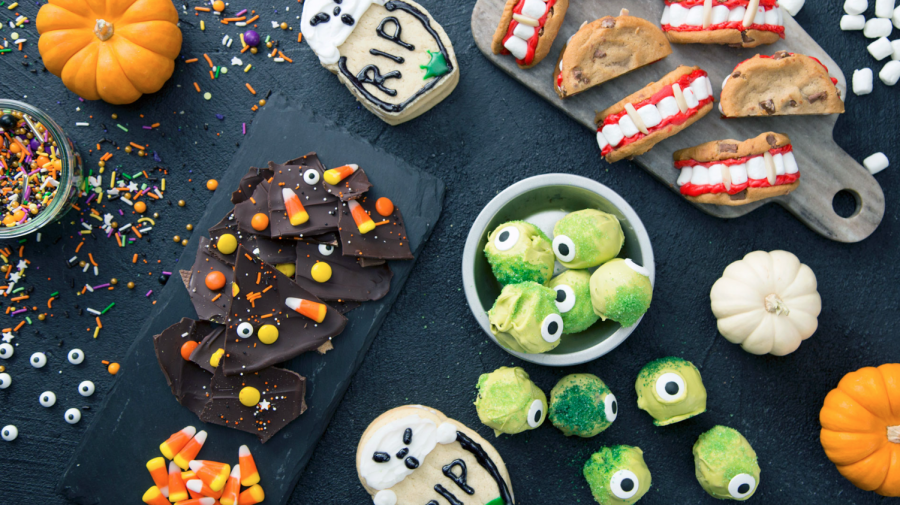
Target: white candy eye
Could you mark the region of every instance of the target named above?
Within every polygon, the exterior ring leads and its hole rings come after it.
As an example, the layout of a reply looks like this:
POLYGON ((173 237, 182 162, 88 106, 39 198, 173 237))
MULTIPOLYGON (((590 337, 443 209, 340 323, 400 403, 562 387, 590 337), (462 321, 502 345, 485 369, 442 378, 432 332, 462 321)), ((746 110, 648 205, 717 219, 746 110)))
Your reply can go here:
POLYGON ((756 485, 756 481, 754 477, 748 474, 743 473, 737 475, 730 480, 728 486, 729 494, 736 499, 741 499, 748 498, 755 491, 756 485))
POLYGON ((543 404, 540 399, 535 399, 532 403, 529 409, 527 419, 528 425, 532 428, 536 428, 540 426, 544 420, 545 414, 543 404))
POLYGON ((616 472, 610 480, 610 489, 615 496, 620 499, 628 499, 633 497, 637 492, 639 488, 639 481, 637 477, 632 471, 623 469, 616 472))
POLYGON ((248 322, 243 322, 238 325, 237 329, 237 333, 240 338, 248 338, 252 336, 254 332, 253 326, 248 322))
POLYGON ((684 398, 687 393, 684 379, 678 374, 669 372, 661 375, 656 382, 656 391, 661 400, 668 403, 678 401, 684 398))
POLYGON ((8 388, 11 384, 11 376, 7 373, 0 373, 0 389, 4 389, 8 388))
POLYGON ((560 313, 566 313, 572 310, 576 301, 576 297, 571 287, 567 285, 559 285, 554 288, 556 291, 556 304, 560 313))
POLYGON ((0 344, 0 358, 4 359, 8 359, 12 357, 14 353, 14 348, 8 343, 0 344))
POLYGON ((47 362, 47 359, 45 354, 41 352, 34 352, 30 358, 30 364, 35 368, 41 368, 45 366, 47 362))
POLYGON ((319 244, 318 249, 319 253, 324 256, 329 256, 333 253, 335 248, 333 245, 327 244, 319 244))
POLYGON ((64 417, 65 421, 69 424, 77 424, 81 419, 81 413, 79 409, 75 408, 70 408, 65 412, 64 417))
POLYGON ((544 340, 551 343, 558 341, 563 332, 563 322, 561 316, 558 314, 550 314, 543 320, 541 328, 541 335, 544 340))
POLYGON ((90 381, 84 381, 79 384, 78 389, 79 394, 84 397, 89 397, 95 392, 95 388, 94 384, 90 381))
POLYGON ((518 228, 514 226, 507 226, 499 231, 494 240, 494 247, 500 251, 506 251, 514 247, 520 239, 520 232, 518 228))
POLYGON ((56 402, 56 395, 50 391, 46 391, 39 396, 39 401, 42 406, 46 408, 52 407, 56 402))
POLYGON ((618 405, 616 397, 611 393, 606 396, 604 400, 605 406, 605 415, 608 421, 612 422, 616 420, 618 412, 618 405))
POLYGON ((315 169, 309 169, 304 172, 303 177, 304 182, 311 186, 315 185, 315 184, 319 183, 320 179, 320 175, 315 169))
POLYGON ((574 242, 567 236, 561 235, 555 237, 552 243, 552 249, 557 258, 561 262, 570 262, 575 259, 576 251, 574 242))
POLYGON ((18 435, 18 429, 13 425, 8 425, 3 427, 0 431, 0 437, 5 441, 10 442, 16 439, 18 435))
POLYGON ((84 354, 82 350, 76 348, 71 350, 68 354, 68 360, 71 364, 76 365, 81 364, 84 359, 84 354))

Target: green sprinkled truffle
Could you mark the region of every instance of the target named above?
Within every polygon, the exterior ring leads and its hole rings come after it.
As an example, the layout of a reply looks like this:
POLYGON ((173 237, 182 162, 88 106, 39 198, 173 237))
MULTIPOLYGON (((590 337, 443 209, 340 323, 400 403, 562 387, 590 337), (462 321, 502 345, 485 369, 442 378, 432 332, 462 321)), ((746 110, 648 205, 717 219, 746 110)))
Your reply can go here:
POLYGON ((760 472, 757 455, 747 440, 736 430, 723 426, 717 426, 699 436, 693 448, 696 477, 703 488, 712 496, 716 498, 742 501, 750 498, 758 487, 760 472))
POLYGON ((632 326, 645 314, 649 307, 652 299, 652 288, 648 272, 628 259, 624 260, 618 258, 605 263, 592 274, 590 284, 592 305, 595 313, 603 320, 610 319, 619 323, 624 327, 632 326))
POLYGON ((516 352, 531 353, 542 353, 553 349, 559 345, 559 340, 564 330, 564 324, 556 304, 556 294, 554 290, 533 282, 506 285, 488 313, 492 333, 503 346, 516 352))
POLYGON ((698 415, 706 411, 707 393, 698 369, 689 361, 676 357, 667 357, 652 361, 643 367, 638 376, 635 385, 639 408, 649 413, 654 419, 654 425, 661 426, 672 424, 698 415))
POLYGON ((545 285, 552 275, 555 262, 550 239, 536 225, 522 221, 512 221, 500 225, 488 235, 484 253, 492 268, 493 274, 502 286, 529 281, 545 285))
POLYGON ((583 270, 569 270, 550 280, 548 286, 556 291, 556 301, 564 323, 566 334, 572 334, 584 331, 596 322, 600 318, 594 312, 590 296, 590 272, 583 270))
POLYGON ((651 486, 651 474, 643 458, 643 454, 640 448, 622 445, 610 447, 604 447, 599 451, 593 454, 583 467, 583 474, 588 483, 594 498, 600 505, 634 504, 644 496, 651 486))
POLYGON ((547 402, 546 395, 531 380, 523 368, 501 367, 493 372, 481 375, 477 384, 478 393, 475 404, 479 418, 483 424, 495 430, 495 435, 499 437, 500 433, 514 434, 539 427, 544 421, 547 411, 547 402))
POLYGON ((618 220, 614 215, 593 209, 587 209, 570 213, 556 223, 554 229, 553 252, 562 265, 570 269, 583 269, 598 266, 616 257, 624 243, 624 233, 618 220))
POLYGON ((602 380, 591 374, 572 374, 564 377, 555 385, 551 392, 549 417, 553 425, 559 429, 567 436, 575 435, 586 438, 595 436, 608 428, 617 417, 618 411, 618 406, 616 398, 602 380))

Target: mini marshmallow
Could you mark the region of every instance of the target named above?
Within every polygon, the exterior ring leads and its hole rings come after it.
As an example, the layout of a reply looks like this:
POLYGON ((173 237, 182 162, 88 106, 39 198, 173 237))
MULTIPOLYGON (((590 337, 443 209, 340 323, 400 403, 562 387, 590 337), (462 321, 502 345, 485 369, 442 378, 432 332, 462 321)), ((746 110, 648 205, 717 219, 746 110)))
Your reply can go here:
POLYGON ((655 105, 649 104, 637 110, 638 115, 639 115, 648 129, 652 128, 658 125, 662 122, 662 117, 659 110, 655 105))
POLYGON ((601 150, 601 151, 606 148, 609 144, 602 132, 603 131, 597 131, 597 135, 596 136, 598 144, 601 150))
POLYGON ((895 0, 875 0, 875 16, 879 18, 891 18, 895 7, 895 0))
POLYGON ((796 16, 803 7, 805 3, 805 0, 780 0, 778 3, 779 6, 784 9, 793 16, 796 16))
POLYGON ((723 182, 722 171, 723 169, 727 170, 726 166, 722 164, 715 164, 710 166, 708 171, 709 173, 709 184, 713 185, 722 184, 723 182))
POLYGON ((667 4, 664 8, 662 16, 660 23, 660 25, 664 25, 669 24, 670 20, 670 8, 667 4))
POLYGON ((701 165, 697 165, 693 167, 693 173, 691 179, 691 184, 696 185, 705 185, 709 184, 709 169, 701 165))
POLYGON ((864 29, 864 36, 867 38, 875 38, 886 37, 890 35, 893 29, 892 23, 890 19, 878 18, 874 18, 867 20, 864 29))
POLYGON ((889 166, 889 161, 885 154, 881 152, 878 152, 866 158, 863 162, 864 165, 873 176, 889 166))
POLYGON ((733 185, 742 184, 746 183, 748 181, 747 166, 745 162, 741 164, 735 165, 730 166, 730 170, 731 180, 733 185))
POLYGON ((867 10, 868 6, 868 0, 845 0, 844 5, 844 9, 847 14, 853 15, 857 15, 861 14, 867 10))
POLYGON ((618 125, 622 132, 625 137, 631 137, 639 133, 639 130, 629 115, 624 115, 619 121, 618 125))
POLYGON ((891 55, 893 51, 893 47, 887 37, 882 37, 874 41, 867 46, 868 51, 876 60, 880 61, 891 55))
POLYGON ((879 73, 880 80, 885 84, 889 86, 895 85, 900 79, 900 61, 896 60, 892 60, 885 65, 879 73))
POLYGON ((788 152, 783 155, 783 159, 785 168, 787 174, 793 174, 799 172, 799 168, 795 158, 793 152, 788 152))
POLYGON ((694 91, 691 87, 687 87, 683 89, 683 94, 687 105, 689 109, 696 108, 699 104, 699 102, 694 91))
POLYGON ((762 25, 766 23, 765 14, 765 7, 758 7, 757 11, 752 22, 754 24, 762 25))
POLYGON ((528 40, 532 38, 535 32, 535 27, 529 26, 524 24, 518 23, 513 32, 513 35, 523 40, 528 40))
POLYGON ((508 38, 503 45, 515 58, 521 60, 525 58, 527 54, 528 45, 526 41, 519 38, 515 36, 508 38))
POLYGON ((761 180, 767 178, 767 172, 763 156, 757 156, 749 159, 747 162, 747 171, 749 179, 761 180))
POLYGON ((670 97, 667 97, 660 101, 656 106, 662 118, 667 118, 674 115, 681 113, 674 95, 670 97))
POLYGON ((765 11, 765 24, 774 25, 779 25, 779 10, 776 6, 776 8, 765 11))
POLYGON ((743 21, 744 16, 746 12, 746 7, 742 6, 738 6, 733 9, 731 9, 729 14, 728 21, 733 22, 737 21, 739 22, 743 21))
POLYGON ((892 21, 894 26, 899 29, 900 29, 900 6, 899 6, 893 10, 892 21))
POLYGON ((679 27, 684 25, 689 12, 689 9, 686 8, 677 3, 670 5, 669 18, 669 24, 673 27, 679 27))
POLYGON ((13 441, 18 437, 18 431, 15 425, 8 425, 3 427, 0 431, 0 437, 5 441, 9 442, 13 441))
POLYGON ((841 30, 846 31, 854 31, 863 30, 867 21, 863 15, 845 15, 841 17, 840 26, 841 30))
POLYGON ((693 91, 698 101, 704 100, 710 96, 709 87, 707 84, 707 77, 701 76, 695 79, 690 85, 690 87, 693 91))
POLYGON ((692 26, 702 26, 703 22, 703 11, 704 9, 702 5, 696 6, 690 8, 684 22, 685 25, 692 26))
POLYGON ((892 41, 891 40, 892 52, 891 56, 892 60, 900 60, 900 39, 892 41))
POLYGON ((619 145, 622 141, 624 137, 624 134, 621 129, 617 124, 611 124, 603 127, 602 132, 604 136, 611 146, 615 147, 619 145))
POLYGON ((676 182, 679 187, 683 186, 691 181, 693 173, 692 167, 683 167, 676 182))
POLYGON ((713 25, 722 23, 727 21, 729 15, 730 9, 727 7, 722 5, 718 5, 714 7, 713 6, 712 11, 711 24, 713 25))
POLYGON ((873 90, 873 71, 869 68, 862 68, 854 71, 852 79, 852 91, 858 96, 870 94, 873 90))
POLYGON ((523 7, 520 14, 536 19, 540 19, 544 14, 546 10, 546 4, 541 0, 525 0, 523 7))
POLYGON ((776 171, 776 175, 784 175, 786 170, 784 160, 783 154, 780 153, 773 155, 773 160, 775 167, 776 171))

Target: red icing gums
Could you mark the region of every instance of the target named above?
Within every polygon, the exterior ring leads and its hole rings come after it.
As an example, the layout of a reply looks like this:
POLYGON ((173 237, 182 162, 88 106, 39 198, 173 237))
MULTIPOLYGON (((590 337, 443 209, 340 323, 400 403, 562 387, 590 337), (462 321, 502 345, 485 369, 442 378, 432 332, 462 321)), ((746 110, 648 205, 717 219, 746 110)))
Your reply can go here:
POLYGON ((777 33, 781 38, 785 38, 785 27, 780 25, 760 24, 752 24, 746 28, 743 25, 742 21, 732 21, 711 25, 707 28, 703 28, 702 26, 684 25, 677 27, 673 27, 668 24, 662 25, 662 31, 669 31, 684 32, 707 31, 730 29, 735 29, 741 31, 749 30, 766 31, 777 33))
MULTIPOLYGON (((752 179, 748 178, 747 182, 740 184, 731 184, 731 190, 725 190, 724 183, 700 185, 695 185, 689 182, 679 188, 682 195, 695 197, 704 194, 711 194, 727 193, 733 195, 741 192, 748 188, 757 188, 774 187, 768 183, 768 178, 760 179, 752 179)), ((684 160, 675 162, 675 167, 679 169, 686 167, 702 166, 707 168, 718 163, 728 166, 744 163, 760 154, 738 158, 707 162, 699 162, 695 160, 684 160)), ((777 175, 774 186, 789 184, 796 182, 800 177, 800 172, 792 174, 777 175)), ((770 149, 769 153, 773 155, 793 152, 790 144, 782 147, 770 149)))
MULTIPOLYGON (((677 161, 675 163, 675 168, 680 169, 686 167, 703 166, 707 168, 716 164, 722 164, 728 166, 745 163, 750 159, 761 155, 752 155, 743 157, 723 160, 719 161, 701 162, 692 159, 677 161)), ((788 144, 788 145, 768 150, 773 156, 777 154, 784 154, 792 151, 792 145, 788 144)))
MULTIPOLYGON (((544 26, 549 12, 556 2, 556 0, 548 0, 546 3, 546 8, 543 16, 538 21, 539 26, 535 28, 535 33, 528 41, 528 47, 525 59, 521 60, 517 59, 517 63, 524 65, 530 65, 534 59, 535 51, 540 37, 539 33, 544 26)), ((504 45, 513 35, 514 29, 520 24, 514 19, 510 21, 507 33, 503 40, 504 45)), ((524 6, 525 0, 519 0, 513 11, 514 14, 521 14, 524 6)), ((504 47, 502 54, 510 54, 510 52, 504 47)))
MULTIPOLYGON (((713 0, 713 7, 723 5, 729 8, 729 10, 738 7, 747 7, 749 4, 749 0, 729 0, 725 1, 721 0, 713 0)), ((665 0, 665 5, 670 6, 674 4, 678 4, 686 8, 704 5, 704 0, 684 0, 680 1, 676 0, 665 0)), ((777 0, 760 0, 759 5, 761 7, 773 8, 777 6, 777 0)))

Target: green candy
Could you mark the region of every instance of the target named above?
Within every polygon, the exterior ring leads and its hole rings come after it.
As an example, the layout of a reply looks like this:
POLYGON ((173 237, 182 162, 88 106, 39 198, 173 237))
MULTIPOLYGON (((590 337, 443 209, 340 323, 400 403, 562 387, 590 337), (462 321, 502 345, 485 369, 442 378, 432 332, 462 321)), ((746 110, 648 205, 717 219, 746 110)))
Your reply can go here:
POLYGON ((651 474, 643 458, 643 454, 640 448, 622 445, 610 447, 604 447, 598 452, 593 454, 583 467, 583 474, 588 483, 594 498, 601 505, 628 504, 634 504, 644 496, 651 486, 651 474))
POLYGON ((714 498, 743 501, 749 499, 758 487, 760 471, 756 453, 746 439, 736 430, 723 426, 717 426, 700 435, 693 447, 696 477, 701 486, 714 498))
POLYGON ((572 374, 564 377, 557 383, 551 391, 549 417, 552 424, 567 436, 577 435, 586 439, 595 436, 608 428, 617 417, 618 405, 615 397, 601 379, 591 374, 572 374))
POLYGON ((594 313, 590 295, 590 273, 583 270, 569 270, 550 280, 548 287, 556 291, 557 304, 562 316, 566 334, 572 334, 584 331, 596 322, 600 317, 594 313))
POLYGON ((593 209, 585 209, 567 215, 555 224, 554 229, 553 252, 562 265, 570 269, 585 269, 600 265, 616 257, 624 244, 624 234, 618 219, 613 215, 593 209))
POLYGON ((647 411, 654 419, 654 425, 661 426, 672 424, 698 415, 706 411, 707 393, 698 370, 691 362, 677 357, 668 357, 655 360, 644 366, 638 376, 635 387, 638 398, 638 408, 647 411))
POLYGON ((478 391, 475 404, 480 421, 495 431, 496 436, 505 433, 511 435, 539 427, 544 421, 547 411, 547 396, 531 380, 523 368, 501 367, 493 372, 481 375, 476 387, 478 391))
POLYGON ((498 282, 503 286, 529 281, 544 285, 551 278, 555 261, 549 238, 535 225, 522 221, 512 221, 500 225, 489 234, 484 251, 486 257, 498 282))
POLYGON ((549 351, 558 346, 560 338, 564 330, 564 324, 555 302, 556 291, 534 282, 524 282, 505 286, 488 314, 492 332, 503 346, 516 352, 531 353, 541 353, 549 351))
POLYGON ((624 327, 632 326, 645 314, 651 304, 653 288, 649 278, 649 273, 642 267, 635 264, 629 259, 624 260, 618 258, 605 263, 592 274, 590 282, 591 299, 594 312, 603 320, 610 319, 619 323, 624 327))

